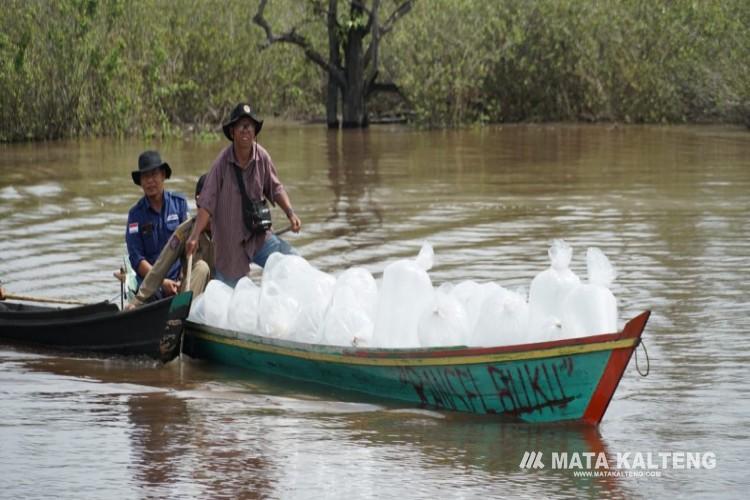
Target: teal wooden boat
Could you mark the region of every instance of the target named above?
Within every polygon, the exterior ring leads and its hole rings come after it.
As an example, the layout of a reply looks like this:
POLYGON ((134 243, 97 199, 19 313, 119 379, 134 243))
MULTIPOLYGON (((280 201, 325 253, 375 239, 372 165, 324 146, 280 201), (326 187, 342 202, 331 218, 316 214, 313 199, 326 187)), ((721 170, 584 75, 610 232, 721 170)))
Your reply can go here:
POLYGON ((646 311, 628 322, 621 332, 580 338, 532 344, 487 348, 456 347, 421 349, 370 349, 316 345, 271 339, 259 336, 220 329, 188 321, 185 328, 184 351, 191 356, 285 378, 310 382, 432 409, 499 415, 526 422, 579 422, 596 426, 601 420, 638 343, 651 312, 646 311))

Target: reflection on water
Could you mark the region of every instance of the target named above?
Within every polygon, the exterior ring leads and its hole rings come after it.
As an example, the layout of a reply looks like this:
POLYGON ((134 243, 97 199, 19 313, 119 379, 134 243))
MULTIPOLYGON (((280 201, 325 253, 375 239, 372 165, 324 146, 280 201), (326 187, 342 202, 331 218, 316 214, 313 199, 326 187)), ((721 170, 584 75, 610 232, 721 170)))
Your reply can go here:
MULTIPOLYGON (((574 248, 573 270, 583 277, 585 247, 601 246, 619 272, 614 287, 622 321, 646 309, 654 310, 645 335, 651 361, 650 377, 638 378, 632 362, 599 429, 514 425, 493 420, 416 410, 261 378, 187 360, 162 367, 143 360, 80 359, 0 346, 0 490, 10 497, 181 497, 310 498, 568 496, 614 497, 655 496, 675 491, 691 494, 739 493, 746 486, 741 459, 747 446, 749 318, 747 268, 750 255, 750 143, 745 131, 709 127, 659 128, 647 127, 531 126, 459 131, 416 131, 392 126, 334 133, 318 127, 275 124, 260 138, 271 154, 303 220, 303 232, 289 239, 315 266, 330 272, 359 264, 378 274, 391 259, 415 255, 424 239, 434 244, 438 263, 431 273, 434 283, 471 279, 527 288, 533 276, 547 266, 546 249, 550 239, 564 237, 574 248), (523 453, 531 450, 621 453, 716 452, 716 470, 666 470, 660 478, 577 478, 569 471, 519 469, 523 453)), ((171 142, 155 145, 132 141, 89 141, 1 146, 0 167, 0 277, 9 292, 91 300, 114 297, 119 289, 110 274, 120 263, 127 210, 141 194, 129 178, 142 149, 157 147, 175 170, 167 188, 188 193, 225 143, 171 142)))
POLYGON ((373 196, 380 183, 378 177, 379 150, 370 148, 370 133, 360 130, 350 130, 343 133, 329 131, 326 137, 326 150, 330 188, 333 194, 329 216, 325 219, 327 223, 332 223, 331 234, 338 239, 352 236, 371 226, 381 225, 383 219, 382 208, 373 196))
POLYGON ((531 472, 518 470, 518 462, 524 451, 551 448, 566 452, 609 452, 598 430, 586 427, 503 424, 491 419, 339 400, 335 395, 314 391, 299 392, 296 386, 270 382, 258 386, 256 378, 186 360, 158 369, 151 364, 75 358, 37 358, 6 352, 2 359, 1 384, 15 387, 14 410, 23 410, 26 403, 36 404, 38 413, 33 422, 20 423, 3 411, 2 437, 10 437, 10 429, 26 449, 5 448, 4 453, 17 458, 11 473, 23 474, 24 469, 35 469, 37 481, 10 486, 19 495, 56 479, 64 462, 68 474, 60 485, 61 497, 78 498, 78 490, 88 484, 88 471, 94 460, 107 490, 118 495, 264 498, 281 496, 326 497, 369 498, 400 495, 407 481, 415 486, 414 496, 432 496, 441 490, 482 497, 494 494, 566 494, 617 495, 621 488, 616 481, 584 478, 571 481, 561 472, 531 478, 531 472), (46 447, 38 449, 28 445, 45 441, 46 447), (49 429, 39 436, 40 425, 49 429), (502 488, 495 483, 502 476, 502 488), (170 386, 168 391, 155 386, 170 386))

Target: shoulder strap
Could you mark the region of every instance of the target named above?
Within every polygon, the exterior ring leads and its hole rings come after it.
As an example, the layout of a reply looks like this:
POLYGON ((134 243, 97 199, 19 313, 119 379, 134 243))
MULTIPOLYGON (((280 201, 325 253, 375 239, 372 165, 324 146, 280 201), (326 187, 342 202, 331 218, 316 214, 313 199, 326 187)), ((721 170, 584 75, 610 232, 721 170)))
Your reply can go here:
POLYGON ((233 165, 232 164, 232 169, 236 175, 237 183, 243 198, 243 203, 248 197, 245 187, 244 182, 242 175, 241 169, 233 165))
POLYGON ((242 175, 241 169, 233 165, 231 167, 236 175, 236 179, 238 186, 240 190, 243 209, 243 213, 249 210, 249 204, 250 200, 247 194, 245 187, 244 181, 242 175))

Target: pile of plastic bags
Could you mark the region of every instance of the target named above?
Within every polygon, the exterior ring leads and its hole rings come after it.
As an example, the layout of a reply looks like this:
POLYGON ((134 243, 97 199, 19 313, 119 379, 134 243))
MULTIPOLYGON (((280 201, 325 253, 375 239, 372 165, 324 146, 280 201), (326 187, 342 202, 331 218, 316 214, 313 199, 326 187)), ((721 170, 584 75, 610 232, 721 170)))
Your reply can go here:
POLYGON ((617 332, 617 302, 610 289, 616 273, 606 256, 597 248, 588 248, 586 256, 588 283, 583 283, 570 268, 572 249, 564 240, 554 240, 549 250, 550 267, 536 275, 531 283, 528 298, 523 291, 511 291, 495 283, 461 282, 457 284, 445 283, 435 289, 428 273, 434 263, 434 250, 426 242, 416 258, 398 260, 387 265, 379 284, 367 269, 359 267, 350 268, 336 276, 318 270, 301 257, 273 254, 265 265, 260 286, 247 277, 241 279, 234 289, 216 280, 210 281, 204 293, 194 300, 189 320, 232 331, 309 343, 348 346, 400 348, 451 346, 494 346, 530 343, 617 332))

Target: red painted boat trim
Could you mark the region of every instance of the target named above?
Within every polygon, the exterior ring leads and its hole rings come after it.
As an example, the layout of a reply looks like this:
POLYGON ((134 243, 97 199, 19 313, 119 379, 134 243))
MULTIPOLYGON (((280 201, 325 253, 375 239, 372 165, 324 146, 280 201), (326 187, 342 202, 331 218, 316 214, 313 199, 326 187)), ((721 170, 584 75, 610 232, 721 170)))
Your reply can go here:
POLYGON ((628 322, 622 332, 544 342, 492 347, 467 347, 463 346, 431 348, 397 349, 378 348, 345 350, 347 355, 371 358, 388 358, 392 357, 405 358, 415 357, 422 358, 428 358, 432 357, 441 358, 456 356, 480 356, 518 352, 523 352, 531 350, 540 350, 571 346, 592 344, 620 340, 635 336, 627 334, 629 325, 643 318, 642 330, 651 311, 647 311, 628 322))
MULTIPOLYGON (((631 348, 613 349, 603 374, 581 419, 585 423, 595 425, 601 421, 605 413, 632 355, 639 343, 635 343, 631 348)), ((646 311, 633 319, 626 324, 619 338, 640 338, 650 315, 650 311, 646 311)))

